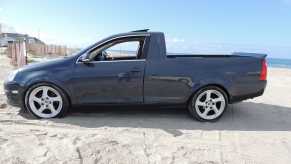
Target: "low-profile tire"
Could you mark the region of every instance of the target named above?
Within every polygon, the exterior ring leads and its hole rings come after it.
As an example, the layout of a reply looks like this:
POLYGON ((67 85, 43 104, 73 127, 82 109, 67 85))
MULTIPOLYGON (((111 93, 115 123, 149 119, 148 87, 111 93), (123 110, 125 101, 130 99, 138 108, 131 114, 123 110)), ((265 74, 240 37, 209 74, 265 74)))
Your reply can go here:
POLYGON ((25 95, 24 105, 29 114, 35 118, 42 118, 46 119, 53 118, 57 118, 64 117, 66 114, 68 110, 69 106, 69 101, 66 95, 63 91, 63 90, 56 86, 51 84, 45 83, 40 83, 30 87, 27 91, 25 95))
POLYGON ((222 116, 227 108, 228 104, 228 99, 227 95, 224 90, 218 87, 214 86, 208 86, 201 89, 192 96, 188 103, 188 109, 192 117, 199 121, 203 122, 207 121, 211 122, 216 121, 222 116))

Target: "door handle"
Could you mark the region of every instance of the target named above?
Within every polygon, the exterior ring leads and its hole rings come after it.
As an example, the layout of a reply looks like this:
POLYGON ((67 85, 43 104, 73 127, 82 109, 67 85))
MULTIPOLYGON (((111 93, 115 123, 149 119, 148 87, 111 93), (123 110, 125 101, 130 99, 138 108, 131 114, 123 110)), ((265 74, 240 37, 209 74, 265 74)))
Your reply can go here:
POLYGON ((125 72, 126 73, 120 73, 118 74, 118 78, 129 78, 130 74, 129 76, 129 73, 125 72))
POLYGON ((137 73, 141 72, 141 69, 137 67, 133 67, 131 71, 129 72, 133 73, 137 73))
POLYGON ((138 73, 142 71, 138 70, 132 70, 129 72, 134 73, 138 73))

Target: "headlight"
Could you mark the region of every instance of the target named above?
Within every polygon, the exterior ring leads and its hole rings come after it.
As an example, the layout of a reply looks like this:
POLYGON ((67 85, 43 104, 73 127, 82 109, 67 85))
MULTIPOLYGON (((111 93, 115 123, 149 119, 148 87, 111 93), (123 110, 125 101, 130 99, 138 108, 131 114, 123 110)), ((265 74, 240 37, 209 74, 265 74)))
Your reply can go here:
POLYGON ((13 81, 18 71, 19 70, 16 70, 12 72, 8 75, 7 81, 13 81))

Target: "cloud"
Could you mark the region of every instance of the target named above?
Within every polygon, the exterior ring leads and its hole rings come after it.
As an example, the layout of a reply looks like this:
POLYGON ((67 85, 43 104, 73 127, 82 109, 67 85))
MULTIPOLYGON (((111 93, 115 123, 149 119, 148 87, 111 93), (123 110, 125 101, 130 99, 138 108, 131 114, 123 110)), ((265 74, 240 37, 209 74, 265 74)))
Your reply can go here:
POLYGON ((180 43, 185 42, 185 39, 181 38, 173 37, 174 38, 168 37, 166 38, 166 42, 171 43, 180 43))

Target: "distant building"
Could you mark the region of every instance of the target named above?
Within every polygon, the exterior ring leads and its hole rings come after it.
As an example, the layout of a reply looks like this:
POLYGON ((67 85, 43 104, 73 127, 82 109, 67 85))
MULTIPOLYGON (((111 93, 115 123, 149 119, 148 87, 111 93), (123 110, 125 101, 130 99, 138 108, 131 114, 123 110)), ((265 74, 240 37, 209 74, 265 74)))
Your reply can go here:
POLYGON ((25 34, 13 33, 0 33, 0 47, 7 47, 9 42, 21 41, 26 40, 29 42, 27 43, 34 43, 45 44, 44 42, 39 39, 38 38, 29 36, 25 34))

